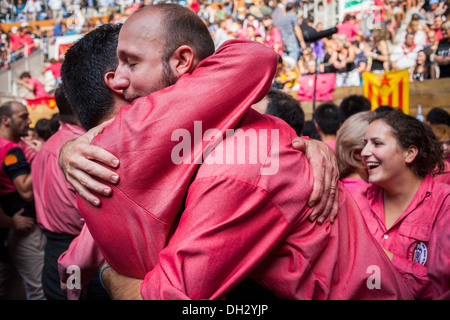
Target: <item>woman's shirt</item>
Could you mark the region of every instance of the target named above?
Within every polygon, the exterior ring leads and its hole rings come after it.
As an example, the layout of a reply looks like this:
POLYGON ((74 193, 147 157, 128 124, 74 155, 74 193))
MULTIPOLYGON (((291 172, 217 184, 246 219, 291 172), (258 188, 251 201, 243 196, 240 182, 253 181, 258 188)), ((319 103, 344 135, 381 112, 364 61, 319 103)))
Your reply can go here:
POLYGON ((426 269, 431 267, 436 278, 447 279, 443 282, 450 282, 450 270, 446 270, 445 265, 449 266, 450 260, 449 252, 450 244, 449 228, 436 229, 435 224, 443 225, 442 221, 449 221, 450 211, 450 185, 437 182, 431 176, 427 176, 423 181, 406 210, 388 230, 385 226, 383 196, 383 189, 375 185, 360 188, 354 193, 355 199, 360 207, 363 215, 370 231, 383 248, 393 253, 392 262, 401 275, 413 294, 415 298, 428 299, 436 297, 437 293, 433 294, 433 290, 443 295, 446 290, 442 281, 431 283, 426 269), (430 238, 436 239, 430 242, 430 238), (447 252, 443 255, 443 250, 447 252))

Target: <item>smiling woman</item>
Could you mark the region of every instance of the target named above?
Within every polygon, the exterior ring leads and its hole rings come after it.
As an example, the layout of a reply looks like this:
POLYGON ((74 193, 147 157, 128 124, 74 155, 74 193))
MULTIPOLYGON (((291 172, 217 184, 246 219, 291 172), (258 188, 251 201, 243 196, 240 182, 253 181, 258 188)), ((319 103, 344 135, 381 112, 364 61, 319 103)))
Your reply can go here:
POLYGON ((383 248, 398 270, 416 298, 427 299, 436 298, 449 293, 449 288, 442 288, 442 279, 446 278, 445 283, 449 283, 449 276, 448 266, 450 262, 449 244, 444 242, 450 239, 448 228, 450 212, 450 185, 436 182, 434 175, 440 174, 444 169, 443 157, 437 142, 430 140, 422 123, 416 119, 399 111, 392 111, 377 114, 372 120, 365 134, 365 145, 360 155, 367 168, 370 186, 361 191, 357 196, 357 201, 360 205, 365 219, 371 232, 383 248), (433 270, 431 276, 429 270, 433 270), (433 282, 439 278, 439 282, 433 282))

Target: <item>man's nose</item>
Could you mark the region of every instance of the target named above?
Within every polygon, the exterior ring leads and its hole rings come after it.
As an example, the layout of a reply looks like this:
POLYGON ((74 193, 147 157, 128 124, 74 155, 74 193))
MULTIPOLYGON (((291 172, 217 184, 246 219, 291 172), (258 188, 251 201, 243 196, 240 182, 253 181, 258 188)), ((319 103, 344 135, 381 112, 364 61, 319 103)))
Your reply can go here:
POLYGON ((128 88, 130 83, 129 78, 123 68, 117 68, 115 73, 114 78, 111 82, 112 87, 116 90, 124 90, 128 88))

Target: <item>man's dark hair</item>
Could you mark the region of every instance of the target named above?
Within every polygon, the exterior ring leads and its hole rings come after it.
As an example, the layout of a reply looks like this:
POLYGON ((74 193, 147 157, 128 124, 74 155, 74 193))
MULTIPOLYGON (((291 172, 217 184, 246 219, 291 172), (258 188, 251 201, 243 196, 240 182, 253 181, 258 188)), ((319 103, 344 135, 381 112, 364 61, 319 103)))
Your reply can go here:
POLYGON ((395 108, 389 105, 382 105, 380 106, 374 110, 375 113, 386 112, 397 110, 395 108))
MULTIPOLYGON (((50 119, 52 130, 55 132, 57 132, 60 126, 60 114, 58 113, 56 113, 52 115, 50 119)), ((73 114, 75 115, 74 112, 73 114)))
POLYGON ((60 84, 56 89, 54 95, 56 104, 58 108, 59 112, 59 120, 62 122, 70 124, 77 124, 77 117, 65 95, 64 87, 60 84))
POLYGON ((346 14, 344 17, 343 22, 349 21, 356 18, 355 17, 355 16, 351 14, 346 14))
POLYGON ((370 111, 371 109, 371 102, 365 97, 361 95, 350 95, 343 99, 339 106, 340 111, 342 119, 341 118, 342 123, 349 117, 356 113, 366 111, 370 111))
POLYGON ((313 118, 323 133, 329 135, 336 135, 341 123, 341 119, 339 110, 338 106, 333 103, 329 102, 325 102, 318 106, 318 108, 314 111, 313 118))
POLYGON ((436 107, 431 109, 428 113, 426 117, 426 120, 431 124, 445 124, 450 126, 450 116, 448 112, 441 108, 436 107))
POLYGON ((18 77, 21 79, 26 78, 31 78, 31 74, 30 73, 25 71, 26 72, 20 73, 22 74, 18 77))
POLYGON ((54 132, 51 127, 51 123, 49 119, 45 118, 40 118, 36 123, 34 127, 35 132, 36 132, 39 137, 46 141, 54 134, 54 132))
POLYGON ((114 102, 111 92, 104 82, 104 75, 108 72, 115 71, 118 64, 117 54, 116 54, 119 32, 121 28, 122 24, 105 24, 96 28, 87 34, 67 50, 61 70, 61 76, 66 96, 70 104, 77 115, 82 127, 87 130, 95 126, 111 112, 114 102))
POLYGON ((265 113, 275 116, 283 120, 294 129, 298 136, 301 136, 304 124, 305 116, 304 112, 300 105, 299 101, 298 101, 288 94, 276 89, 270 89, 267 95, 268 101, 267 109, 265 113))
POLYGON ((316 129, 315 126, 314 122, 311 120, 307 120, 309 121, 305 121, 302 133, 303 136, 307 136, 312 139, 321 140, 321 138, 316 129))

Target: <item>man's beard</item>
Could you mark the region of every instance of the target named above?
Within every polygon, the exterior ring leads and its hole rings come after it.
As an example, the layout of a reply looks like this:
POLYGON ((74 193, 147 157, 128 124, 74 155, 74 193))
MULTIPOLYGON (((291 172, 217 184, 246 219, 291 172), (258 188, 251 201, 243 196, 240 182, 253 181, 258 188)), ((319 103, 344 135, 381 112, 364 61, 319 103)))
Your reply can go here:
POLYGON ((175 84, 178 79, 178 78, 175 74, 170 67, 169 63, 167 61, 163 61, 163 68, 162 73, 157 85, 149 89, 144 93, 136 93, 129 95, 128 96, 126 88, 123 92, 123 95, 127 101, 131 102, 141 97, 146 96, 152 93, 163 89, 175 84))
POLYGON ((163 64, 163 68, 162 79, 161 79, 163 87, 161 89, 165 88, 174 84, 175 84, 179 77, 176 76, 172 70, 168 62, 164 60, 163 64))
POLYGON ((22 128, 18 126, 17 126, 15 122, 12 122, 11 129, 11 130, 15 136, 20 137, 24 137, 28 135, 29 126, 23 127, 22 128))

